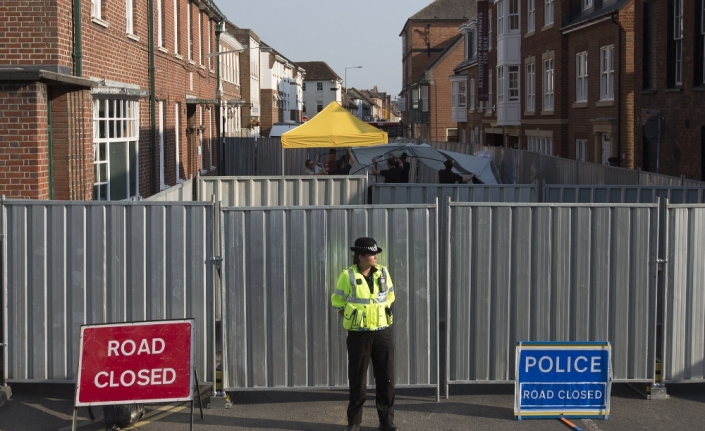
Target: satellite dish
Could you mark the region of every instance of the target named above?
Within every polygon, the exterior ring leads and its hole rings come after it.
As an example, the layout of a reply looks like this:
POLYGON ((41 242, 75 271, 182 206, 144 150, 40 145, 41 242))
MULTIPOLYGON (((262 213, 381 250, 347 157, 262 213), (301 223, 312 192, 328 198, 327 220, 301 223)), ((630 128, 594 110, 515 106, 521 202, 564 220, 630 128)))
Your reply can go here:
POLYGON ((644 136, 651 142, 656 142, 660 140, 663 136, 664 132, 664 128, 663 123, 659 115, 653 115, 646 121, 643 127, 644 136))

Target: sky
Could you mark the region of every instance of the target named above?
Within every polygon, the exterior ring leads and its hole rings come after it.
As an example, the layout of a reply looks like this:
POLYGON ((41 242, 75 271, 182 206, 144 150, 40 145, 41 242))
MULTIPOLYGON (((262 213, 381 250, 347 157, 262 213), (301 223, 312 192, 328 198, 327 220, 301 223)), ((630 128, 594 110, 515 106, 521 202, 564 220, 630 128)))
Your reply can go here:
POLYGON ((435 0, 307 0, 296 2, 288 0, 215 0, 216 4, 230 22, 241 28, 251 29, 264 42, 294 63, 304 61, 324 61, 344 80, 346 67, 362 65, 362 69, 347 69, 347 86, 362 89, 372 89, 376 84, 379 91, 385 92, 394 98, 401 90, 402 73, 401 68, 402 47, 400 34, 407 19, 435 0))

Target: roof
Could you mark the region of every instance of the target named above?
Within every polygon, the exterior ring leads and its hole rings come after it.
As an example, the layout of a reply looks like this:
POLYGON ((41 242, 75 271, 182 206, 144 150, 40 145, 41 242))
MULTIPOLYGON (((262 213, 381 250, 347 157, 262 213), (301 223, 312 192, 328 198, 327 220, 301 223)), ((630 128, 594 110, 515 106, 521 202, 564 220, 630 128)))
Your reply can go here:
POLYGON ((477 8, 477 0, 435 0, 415 14, 408 18, 402 29, 402 34, 409 21, 444 21, 442 20, 465 21, 476 16, 477 8))
POLYGON ((468 19, 476 14, 476 0, 435 0, 420 11, 409 18, 409 20, 436 20, 434 19, 447 20, 468 19))
POLYGON ((295 62, 295 64, 303 68, 306 72, 305 80, 323 81, 328 80, 333 81, 338 80, 342 80, 324 61, 309 61, 307 62, 295 62))
POLYGON ((27 70, 18 66, 0 68, 0 81, 40 81, 55 85, 68 85, 89 88, 97 87, 100 83, 86 78, 78 77, 45 70, 27 70))
POLYGON ((605 17, 620 9, 632 1, 630 0, 616 0, 608 4, 603 3, 601 7, 594 7, 594 10, 586 14, 582 14, 580 2, 574 4, 574 8, 571 8, 570 13, 565 16, 562 23, 561 31, 565 31, 570 29, 605 17))

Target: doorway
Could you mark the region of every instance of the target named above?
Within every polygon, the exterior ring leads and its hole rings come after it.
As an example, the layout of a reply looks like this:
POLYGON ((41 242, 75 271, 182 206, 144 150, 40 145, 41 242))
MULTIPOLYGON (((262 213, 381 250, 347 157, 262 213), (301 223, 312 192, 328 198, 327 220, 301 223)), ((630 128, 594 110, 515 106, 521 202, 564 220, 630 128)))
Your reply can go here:
POLYGON ((605 165, 609 165, 609 159, 611 156, 611 147, 610 142, 611 138, 609 134, 603 132, 602 137, 602 164, 605 165))

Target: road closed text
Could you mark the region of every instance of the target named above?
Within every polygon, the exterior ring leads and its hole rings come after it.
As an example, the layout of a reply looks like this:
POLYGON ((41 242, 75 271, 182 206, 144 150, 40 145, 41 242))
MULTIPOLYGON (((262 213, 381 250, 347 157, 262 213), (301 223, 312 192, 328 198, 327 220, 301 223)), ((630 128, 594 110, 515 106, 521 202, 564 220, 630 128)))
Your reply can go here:
POLYGON ((552 400, 556 399, 561 400, 602 400, 604 396, 604 392, 603 389, 555 389, 536 389, 524 387, 521 395, 523 400, 530 400, 534 401, 539 400, 552 400))
MULTIPOLYGON (((176 382, 177 374, 173 368, 154 368, 148 369, 114 371, 110 370, 101 370, 95 374, 94 383, 97 388, 131 387, 135 385, 141 386, 168 385, 176 382)), ((110 339, 107 344, 107 357, 136 357, 138 364, 140 358, 153 355, 161 355, 166 347, 166 342, 160 338, 134 340, 129 339, 120 341, 110 339)))

